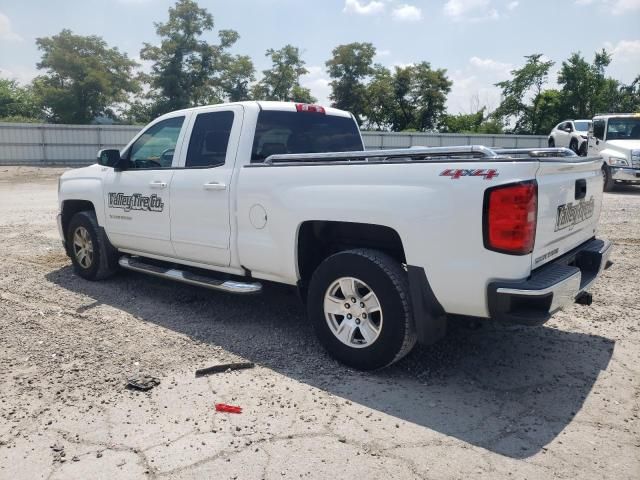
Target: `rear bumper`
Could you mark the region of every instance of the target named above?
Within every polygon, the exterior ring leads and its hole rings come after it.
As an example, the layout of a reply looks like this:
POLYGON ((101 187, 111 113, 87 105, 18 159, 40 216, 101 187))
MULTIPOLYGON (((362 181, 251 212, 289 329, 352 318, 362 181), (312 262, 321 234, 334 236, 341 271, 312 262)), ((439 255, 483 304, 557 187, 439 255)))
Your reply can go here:
POLYGON ((488 305, 491 318, 505 322, 533 325, 541 324, 547 321, 553 313, 574 302, 578 296, 593 284, 604 269, 608 267, 608 262, 611 251, 611 243, 604 240, 592 239, 552 262, 533 271, 529 278, 517 281, 495 281, 488 285, 488 305))
POLYGON ((629 168, 619 167, 610 167, 611 175, 612 180, 628 181, 640 181, 640 169, 629 168))

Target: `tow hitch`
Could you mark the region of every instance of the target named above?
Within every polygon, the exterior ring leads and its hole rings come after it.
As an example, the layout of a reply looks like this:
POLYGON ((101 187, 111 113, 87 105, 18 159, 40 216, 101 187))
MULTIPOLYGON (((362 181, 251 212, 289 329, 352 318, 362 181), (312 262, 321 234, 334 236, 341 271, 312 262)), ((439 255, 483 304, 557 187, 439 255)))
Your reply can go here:
POLYGON ((575 303, 582 305, 590 306, 592 304, 593 298, 592 294, 587 292, 582 292, 575 298, 575 303))

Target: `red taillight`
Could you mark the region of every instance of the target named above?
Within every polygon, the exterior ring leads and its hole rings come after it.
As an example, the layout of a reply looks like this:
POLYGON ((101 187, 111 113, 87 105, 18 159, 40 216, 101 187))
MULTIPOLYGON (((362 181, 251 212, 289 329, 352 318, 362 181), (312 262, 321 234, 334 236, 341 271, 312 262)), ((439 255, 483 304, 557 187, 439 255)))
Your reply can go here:
POLYGON ((302 112, 317 113, 324 114, 326 113, 324 107, 320 106, 321 105, 307 104, 302 104, 298 103, 297 102, 296 107, 297 112, 302 112))
POLYGON ((494 187, 485 193, 484 213, 484 243, 486 248, 504 253, 518 255, 528 254, 533 250, 535 238, 537 217, 537 183, 534 181, 494 187))

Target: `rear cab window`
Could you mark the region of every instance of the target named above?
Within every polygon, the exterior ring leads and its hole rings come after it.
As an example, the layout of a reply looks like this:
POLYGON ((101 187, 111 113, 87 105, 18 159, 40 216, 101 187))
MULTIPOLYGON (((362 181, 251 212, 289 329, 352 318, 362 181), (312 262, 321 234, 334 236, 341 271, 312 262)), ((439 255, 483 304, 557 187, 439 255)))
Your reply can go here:
POLYGON ((269 155, 284 154, 317 153, 355 151, 364 151, 364 146, 357 125, 353 118, 314 112, 306 112, 267 110, 262 110, 258 116, 256 130, 252 150, 251 163, 262 163, 269 155))

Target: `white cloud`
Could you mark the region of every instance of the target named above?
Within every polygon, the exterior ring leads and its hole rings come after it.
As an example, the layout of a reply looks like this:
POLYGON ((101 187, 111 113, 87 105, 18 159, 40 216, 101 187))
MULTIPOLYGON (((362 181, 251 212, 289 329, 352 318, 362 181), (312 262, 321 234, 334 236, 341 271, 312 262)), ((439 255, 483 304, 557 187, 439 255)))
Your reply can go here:
POLYGON ((452 89, 448 97, 447 108, 452 113, 472 113, 485 106, 491 111, 499 105, 501 92, 494 84, 509 78, 514 65, 489 58, 482 58, 474 56, 470 58, 467 64, 464 68, 451 72, 450 77, 453 83, 452 89))
POLYGON ((345 4, 343 12, 348 13, 353 13, 359 15, 375 15, 381 13, 385 10, 385 4, 381 1, 377 0, 373 0, 368 2, 364 0, 345 0, 345 4))
POLYGON ((611 42, 605 42, 604 48, 612 54, 612 61, 607 70, 607 74, 619 80, 624 83, 630 83, 638 76, 638 65, 640 65, 640 39, 638 40, 622 40, 614 44, 611 42))
POLYGON ((491 20, 498 20, 501 15, 497 8, 491 7, 491 0, 448 0, 443 8, 444 14, 455 21, 461 22, 476 23, 491 20))
POLYGON ((516 9, 519 5, 519 1, 511 1, 506 5, 507 10, 512 11, 516 9))
POLYGON ((330 104, 329 96, 331 92, 330 81, 326 74, 326 72, 324 68, 320 66, 308 66, 307 69, 309 73, 301 77, 300 82, 301 86, 310 89, 313 96, 317 98, 318 103, 322 105, 329 106, 330 104))
POLYGON ((407 4, 401 4, 393 9, 392 13, 392 17, 396 20, 406 22, 416 22, 422 20, 422 10, 415 6, 407 4))
POLYGON ((471 66, 482 70, 495 72, 499 74, 507 76, 513 68, 512 64, 500 62, 489 58, 481 58, 474 56, 469 61, 471 66))
POLYGON ((613 55, 614 59, 621 61, 633 61, 636 57, 640 56, 640 40, 622 40, 614 45, 610 42, 605 42, 605 48, 613 55))
POLYGON ((603 11, 616 15, 621 15, 638 10, 640 10, 640 0, 574 0, 574 3, 579 6, 599 5, 603 11))
POLYGON ((0 40, 13 41, 21 41, 23 40, 20 35, 13 31, 11 23, 10 18, 1 12, 0 13, 0 40))
POLYGON ((6 78, 14 80, 21 84, 27 84, 31 82, 40 72, 34 67, 25 66, 17 65, 13 65, 6 68, 0 66, 0 78, 6 78))
POLYGON ((448 0, 444 6, 444 11, 446 15, 456 19, 461 18, 470 13, 475 13, 479 10, 488 6, 491 0, 448 0))
POLYGON ((376 56, 379 57, 385 57, 391 55, 391 51, 388 49, 383 49, 381 50, 377 50, 376 52, 376 56))

